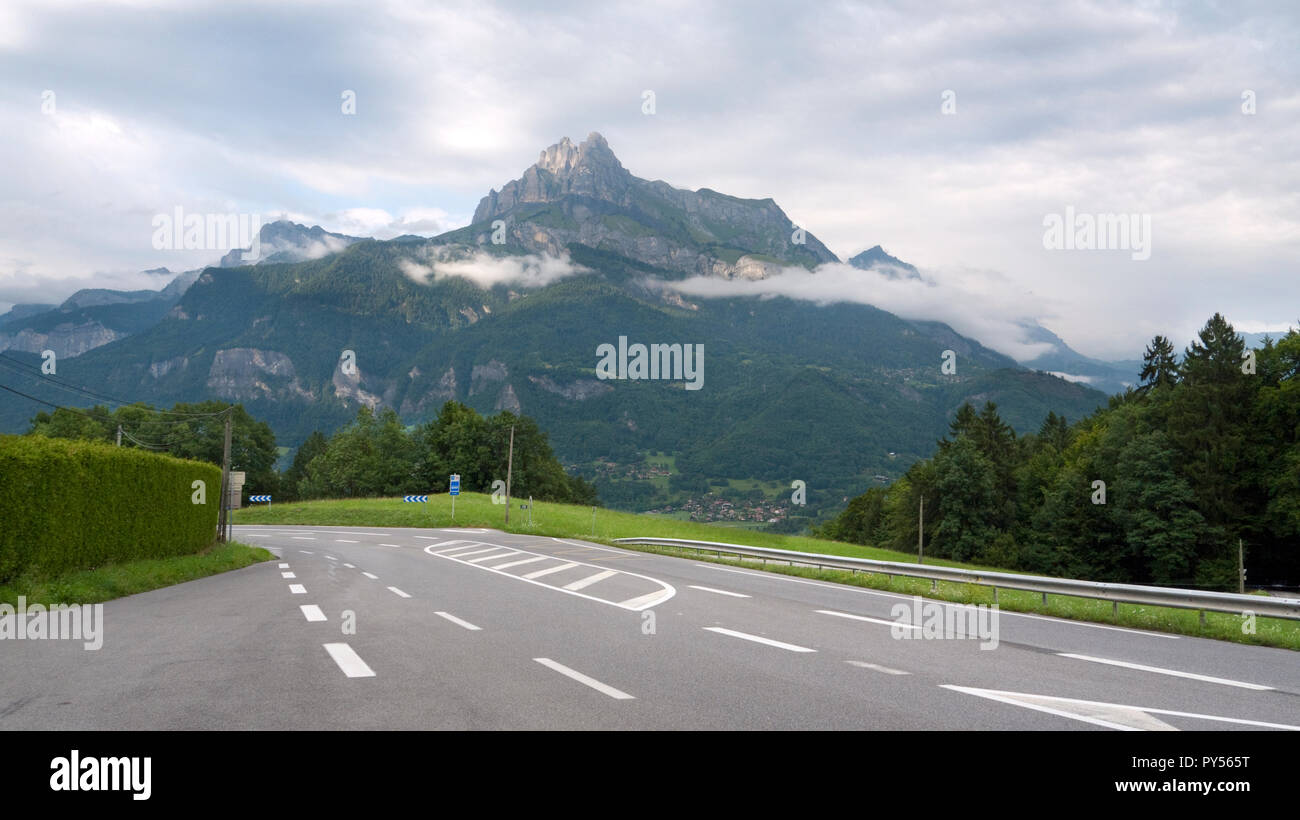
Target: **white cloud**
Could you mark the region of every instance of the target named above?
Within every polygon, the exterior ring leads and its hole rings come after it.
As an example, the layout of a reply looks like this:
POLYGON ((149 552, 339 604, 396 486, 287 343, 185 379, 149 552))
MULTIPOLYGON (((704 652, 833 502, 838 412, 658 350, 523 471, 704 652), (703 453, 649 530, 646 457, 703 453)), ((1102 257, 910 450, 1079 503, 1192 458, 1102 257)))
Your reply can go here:
POLYGON ((1026 342, 1023 324, 1044 311, 1043 300, 1021 290, 995 272, 972 270, 922 271, 923 279, 892 278, 875 270, 863 270, 844 264, 831 263, 819 266, 813 271, 793 266, 762 280, 729 280, 698 276, 662 285, 696 297, 781 296, 824 304, 846 302, 871 305, 907 319, 940 321, 987 346, 1023 362, 1053 349, 1051 344, 1026 342))
POLYGON ((444 246, 431 246, 425 254, 427 264, 411 259, 400 260, 398 264, 403 273, 416 282, 426 283, 431 275, 436 279, 462 277, 485 289, 501 284, 531 288, 542 287, 569 276, 591 272, 587 268, 572 262, 567 253, 557 257, 549 254, 533 255, 494 256, 480 250, 467 257, 451 258, 453 251, 444 246))

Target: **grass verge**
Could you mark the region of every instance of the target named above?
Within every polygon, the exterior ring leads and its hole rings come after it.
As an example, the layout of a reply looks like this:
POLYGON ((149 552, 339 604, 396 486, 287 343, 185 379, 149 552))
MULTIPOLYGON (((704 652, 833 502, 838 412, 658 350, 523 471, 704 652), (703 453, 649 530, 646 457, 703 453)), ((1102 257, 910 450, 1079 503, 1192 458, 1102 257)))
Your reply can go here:
POLYGON ((23 575, 0 585, 0 603, 17 604, 19 596, 24 596, 29 604, 92 604, 229 571, 272 559, 273 555, 264 549, 235 542, 214 544, 199 553, 116 564, 49 577, 23 575))
MULTIPOLYGON (((580 539, 607 544, 624 537, 654 537, 723 542, 813 553, 915 563, 914 554, 799 536, 774 534, 673 519, 668 517, 597 509, 593 518, 592 508, 542 502, 533 504, 532 524, 513 498, 510 526, 504 524, 504 505, 492 505, 490 495, 469 493, 458 497, 453 521, 449 495, 429 496, 429 503, 405 503, 400 499, 352 499, 285 503, 247 508, 235 512, 236 524, 289 524, 389 527, 486 527, 524 534, 580 539)), ((1100 624, 1300 650, 1300 622, 1257 616, 1253 633, 1244 632, 1245 618, 1236 614, 1206 612, 1204 627, 1198 611, 1166 607, 1120 604, 1116 614, 1110 602, 1062 595, 1049 595, 1045 606, 1039 593, 998 589, 996 602, 1002 610, 1085 621, 1100 624)), ((709 556, 693 551, 647 546, 617 545, 626 548, 724 564, 965 604, 993 604, 992 587, 942 582, 932 591, 930 581, 875 573, 853 572, 709 556)), ((1003 572, 998 568, 927 558, 926 564, 1003 572)))

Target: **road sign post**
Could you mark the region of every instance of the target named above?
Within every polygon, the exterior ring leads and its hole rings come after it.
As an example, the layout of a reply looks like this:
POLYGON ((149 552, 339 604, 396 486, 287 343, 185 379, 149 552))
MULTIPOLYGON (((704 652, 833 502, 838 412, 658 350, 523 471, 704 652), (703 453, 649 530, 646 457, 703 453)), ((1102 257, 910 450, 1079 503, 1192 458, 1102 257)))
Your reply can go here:
POLYGON ((449 493, 451 497, 451 504, 452 508, 451 513, 452 520, 454 521, 455 498, 460 494, 460 474, 451 474, 449 482, 449 493))

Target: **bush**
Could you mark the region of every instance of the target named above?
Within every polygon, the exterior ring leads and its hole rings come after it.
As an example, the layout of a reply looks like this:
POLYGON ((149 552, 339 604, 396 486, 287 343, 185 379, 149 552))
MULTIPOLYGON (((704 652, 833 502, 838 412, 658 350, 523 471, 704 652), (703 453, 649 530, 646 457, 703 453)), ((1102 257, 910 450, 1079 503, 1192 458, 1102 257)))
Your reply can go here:
POLYGON ((0 583, 23 573, 52 575, 119 562, 194 553, 211 544, 216 534, 221 469, 209 464, 99 443, 29 436, 0 436, 0 583), (205 504, 192 504, 193 481, 205 481, 205 504))

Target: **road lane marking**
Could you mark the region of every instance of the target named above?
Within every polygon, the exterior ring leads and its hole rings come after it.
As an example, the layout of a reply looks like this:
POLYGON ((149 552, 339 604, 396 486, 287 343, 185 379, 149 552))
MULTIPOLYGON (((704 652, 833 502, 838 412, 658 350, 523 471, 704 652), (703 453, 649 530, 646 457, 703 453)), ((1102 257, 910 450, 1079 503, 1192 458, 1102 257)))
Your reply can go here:
POLYGON ((850 660, 846 662, 857 667, 869 669, 891 675, 908 675, 911 673, 904 671, 895 669, 875 664, 866 662, 850 660))
POLYGON ((301 605, 300 608, 308 622, 318 622, 327 620, 326 616, 318 605, 301 605))
POLYGON ((412 596, 399 589, 394 586, 389 586, 388 589, 403 598, 409 598, 412 596))
POLYGON ((240 533, 244 537, 270 537, 270 534, 264 533, 240 533))
POLYGON ((622 700, 636 699, 633 696, 612 687, 548 658, 534 658, 535 661, 574 680, 584 684, 612 698, 622 700))
POLYGON ((374 677, 375 673, 347 643, 328 643, 322 645, 347 677, 351 678, 360 677, 374 677))
POLYGON ((373 580, 377 580, 378 576, 368 572, 361 572, 364 576, 373 580))
MULTIPOLYGON (((458 539, 451 540, 439 541, 439 543, 428 545, 430 547, 443 547, 461 543, 466 543, 458 539)), ((416 538, 429 538, 424 536, 413 536, 416 538)), ((428 539, 431 540, 438 540, 436 539, 428 539)))
POLYGON ((493 552, 503 549, 498 546, 491 546, 487 548, 473 548, 481 545, 470 545, 469 551, 459 552, 465 547, 457 547, 439 554, 448 557, 458 559, 473 555, 480 555, 484 553, 493 552))
POLYGON ((705 630, 783 649, 794 652, 807 653, 813 653, 817 650, 778 641, 762 637, 719 627, 704 627, 705 630))
POLYGON ((564 590, 575 591, 580 590, 613 576, 619 574, 613 570, 605 570, 573 582, 564 586, 564 590))
POLYGON ((356 569, 355 568, 355 566, 349 563, 345 563, 342 565, 346 568, 356 569))
POLYGON ((335 539, 335 543, 352 543, 354 544, 359 542, 355 540, 343 539, 335 539))
POLYGON ((820 614, 824 614, 843 618, 875 623, 893 627, 895 626, 917 630, 922 630, 921 626, 905 622, 895 621, 875 618, 829 610, 814 610, 820 614))
POLYGON ((291 579, 296 578, 296 574, 290 571, 286 571, 281 573, 283 579, 291 579))
POLYGON ((523 575, 522 578, 531 580, 579 566, 579 564, 571 562, 567 562, 557 566, 547 568, 523 575))
POLYGON ((722 595, 741 598, 750 598, 750 595, 729 591, 709 587, 694 585, 688 585, 690 588, 722 595))
POLYGON ((288 569, 290 565, 287 563, 279 563, 279 568, 282 569, 288 569))
POLYGON ((304 585, 300 584, 290 584, 289 588, 292 594, 307 594, 304 585))
POLYGON ((455 616, 443 611, 436 611, 435 614, 468 630, 475 631, 481 631, 481 628, 455 616))
POLYGON ((314 537, 302 536, 293 536, 291 537, 297 540, 318 540, 314 537))
POLYGON ((400 548, 401 545, 395 544, 385 543, 381 543, 380 546, 399 548, 400 548))
POLYGON ((334 556, 326 555, 324 557, 331 561, 335 561, 337 560, 334 556))
POLYGON ((315 553, 310 551, 304 550, 299 550, 300 553, 305 554, 312 555, 315 553))
POLYGON ((502 570, 521 565, 532 563, 539 561, 546 560, 548 556, 536 556, 530 558, 509 562, 502 564, 492 565, 489 569, 502 570))
POLYGON ((1060 656, 1070 658, 1126 668, 1136 670, 1184 678, 1260 691, 1272 691, 1274 687, 1174 670, 1138 664, 1122 661, 1070 653, 1055 653, 1060 656))
POLYGON ((485 561, 508 558, 522 554, 516 550, 508 550, 510 551, 487 555, 483 555, 479 557, 468 560, 467 563, 476 564, 485 561))
POLYGON ((625 600, 618 603, 618 606, 629 609, 637 610, 652 602, 657 602, 664 594, 662 590, 657 590, 650 593, 625 600))

